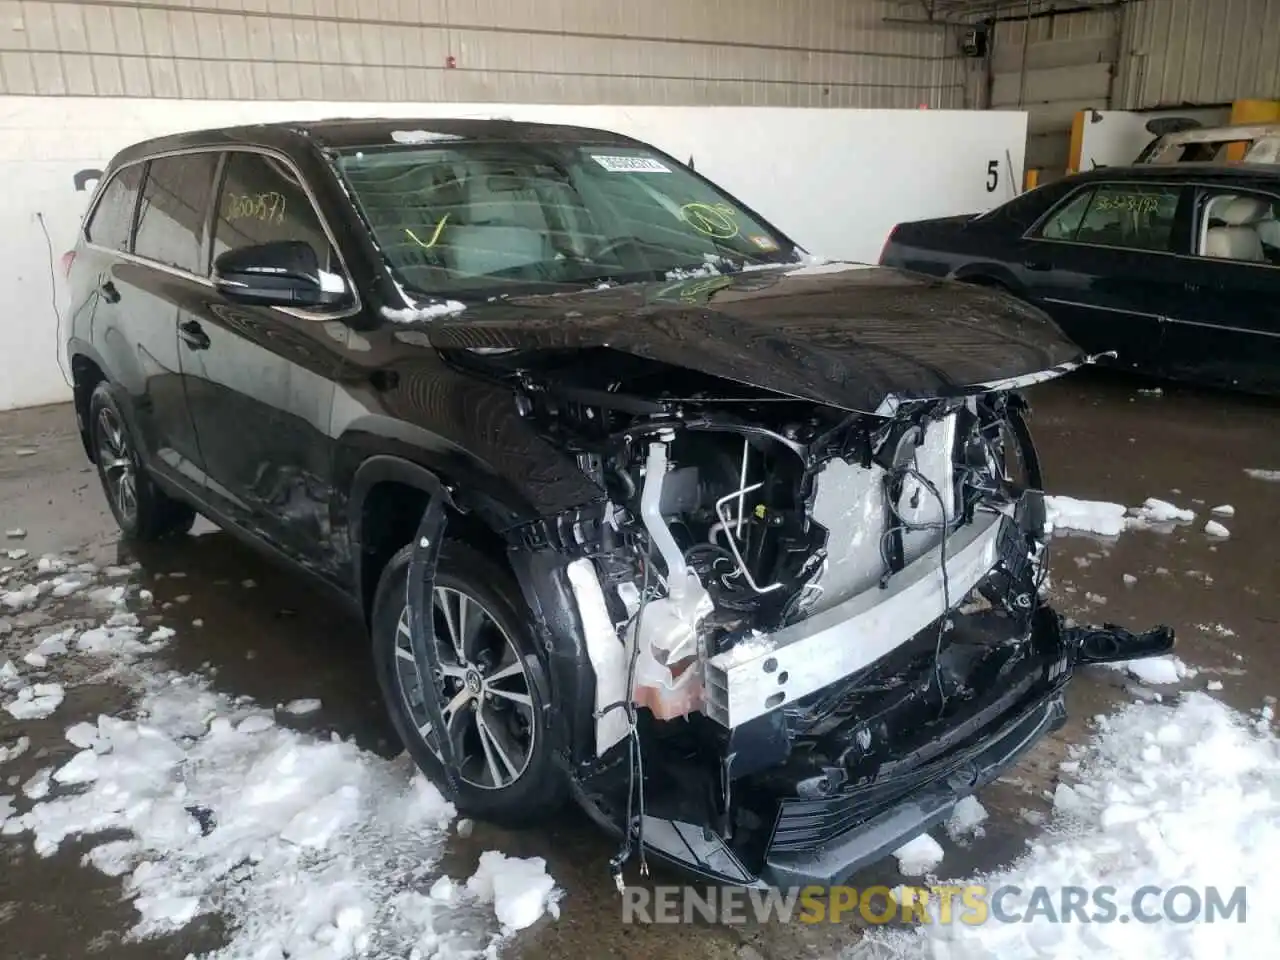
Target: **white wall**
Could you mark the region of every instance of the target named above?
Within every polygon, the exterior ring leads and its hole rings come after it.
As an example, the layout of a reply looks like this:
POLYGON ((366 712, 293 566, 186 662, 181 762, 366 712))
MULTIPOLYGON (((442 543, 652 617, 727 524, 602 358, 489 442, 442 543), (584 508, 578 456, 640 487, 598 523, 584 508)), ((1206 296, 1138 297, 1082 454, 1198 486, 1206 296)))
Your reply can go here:
POLYGON ((1022 175, 1027 115, 1008 111, 990 112, 799 109, 791 108, 560 106, 550 105, 187 101, 56 97, 0 97, 0 292, 5 308, 0 315, 0 409, 62 401, 70 395, 56 362, 60 351, 53 297, 64 312, 67 303, 57 258, 74 244, 78 223, 95 184, 78 193, 73 184, 78 171, 103 167, 116 151, 137 140, 177 131, 239 123, 338 116, 479 116, 561 122, 606 128, 650 141, 726 187, 817 255, 874 261, 890 228, 899 221, 987 209, 1012 197, 1022 175), (48 228, 52 247, 46 245, 40 222, 48 228), (995 169, 995 190, 987 189, 995 169))

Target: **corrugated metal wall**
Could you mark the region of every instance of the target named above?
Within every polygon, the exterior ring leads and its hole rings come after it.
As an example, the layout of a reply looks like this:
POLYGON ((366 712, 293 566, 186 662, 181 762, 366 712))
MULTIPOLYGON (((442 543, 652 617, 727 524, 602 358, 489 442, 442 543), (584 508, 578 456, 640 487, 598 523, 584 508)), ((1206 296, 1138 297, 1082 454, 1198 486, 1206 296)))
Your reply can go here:
POLYGON ((1192 104, 1219 104, 1245 98, 1280 99, 1280 0, 1145 0, 1130 6, 1126 28, 1127 55, 1122 63, 1123 105, 1135 109, 1192 104))
POLYGON ((0 93, 182 98, 572 102, 870 107, 963 107, 963 69, 940 31, 883 23, 883 17, 920 11, 918 5, 866 0, 481 0, 0 0, 0 93))
MULTIPOLYGON (((1062 172, 1067 166, 1072 118, 1077 111, 1089 108, 1141 109, 1227 104, 1241 98, 1280 99, 1280 0, 1132 0, 1087 10, 1048 12, 1052 0, 1035 0, 1032 19, 1017 18, 1017 6, 1003 5, 993 33, 991 106, 1026 109, 1029 113, 1028 167, 1041 167, 1049 176, 1062 172)), ((975 103, 983 103, 982 97, 970 94, 975 103)))
POLYGON ((1057 170, 1066 168, 1072 119, 1076 112, 1087 107, 1106 108, 1111 91, 1113 69, 1119 49, 1120 21, 1117 11, 1105 10, 1058 14, 996 24, 992 52, 992 107, 1023 108, 1029 112, 1027 166, 1057 170), (1023 73, 1024 39, 1027 43, 1025 54, 1025 83, 1023 73))

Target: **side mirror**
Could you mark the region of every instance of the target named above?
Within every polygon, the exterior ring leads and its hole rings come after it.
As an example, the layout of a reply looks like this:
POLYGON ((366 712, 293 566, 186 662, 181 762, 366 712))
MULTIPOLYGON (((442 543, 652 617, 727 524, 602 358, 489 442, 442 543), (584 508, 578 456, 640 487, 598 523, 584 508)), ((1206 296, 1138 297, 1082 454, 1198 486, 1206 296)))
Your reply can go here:
POLYGON ((315 250, 305 241, 287 240, 236 248, 225 252, 215 259, 212 279, 216 289, 230 300, 248 304, 303 307, 327 307, 340 305, 350 300, 351 295, 344 278, 321 269, 315 250))

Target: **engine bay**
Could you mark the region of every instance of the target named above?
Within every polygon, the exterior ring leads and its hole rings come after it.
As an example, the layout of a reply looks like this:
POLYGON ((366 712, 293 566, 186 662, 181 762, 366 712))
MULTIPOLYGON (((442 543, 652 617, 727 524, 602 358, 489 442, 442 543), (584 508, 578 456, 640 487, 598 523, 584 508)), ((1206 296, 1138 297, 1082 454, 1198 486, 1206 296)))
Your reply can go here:
POLYGON ((976 510, 1008 512, 1026 490, 1039 488, 1038 467, 1025 425, 1021 400, 1014 394, 986 394, 903 405, 892 418, 853 413, 737 388, 650 400, 603 389, 552 387, 525 377, 519 396, 520 411, 573 457, 606 496, 600 507, 548 520, 535 537, 590 560, 612 622, 638 662, 636 669, 647 692, 639 702, 663 720, 688 715, 706 702, 704 663, 832 608, 865 591, 886 589, 896 575, 940 545, 953 530, 973 522, 976 510))
POLYGON ((583 802, 613 824, 652 821, 659 832, 691 824, 711 831, 747 872, 758 869, 779 803, 797 795, 828 796, 919 749, 921 763, 942 731, 1025 689, 1058 653, 1031 649, 1044 551, 1039 467, 1017 393, 986 393, 900 404, 891 417, 839 410, 726 384, 676 395, 669 389, 642 397, 621 390, 559 385, 522 375, 516 398, 521 413, 571 456, 604 493, 602 502, 524 529, 524 549, 553 552, 566 566, 565 582, 583 630, 583 655, 594 678, 588 747, 566 750, 583 802), (629 809, 637 802, 648 811, 638 820, 629 809))

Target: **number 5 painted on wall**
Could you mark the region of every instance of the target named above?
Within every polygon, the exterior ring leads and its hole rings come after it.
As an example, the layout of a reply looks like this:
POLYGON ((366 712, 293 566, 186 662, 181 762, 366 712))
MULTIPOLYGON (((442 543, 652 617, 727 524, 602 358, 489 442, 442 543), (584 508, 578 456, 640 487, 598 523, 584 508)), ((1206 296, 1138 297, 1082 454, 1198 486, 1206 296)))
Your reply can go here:
POLYGON ((999 180, 999 164, 997 160, 991 160, 988 164, 987 170, 986 189, 988 193, 995 192, 998 186, 999 180))

